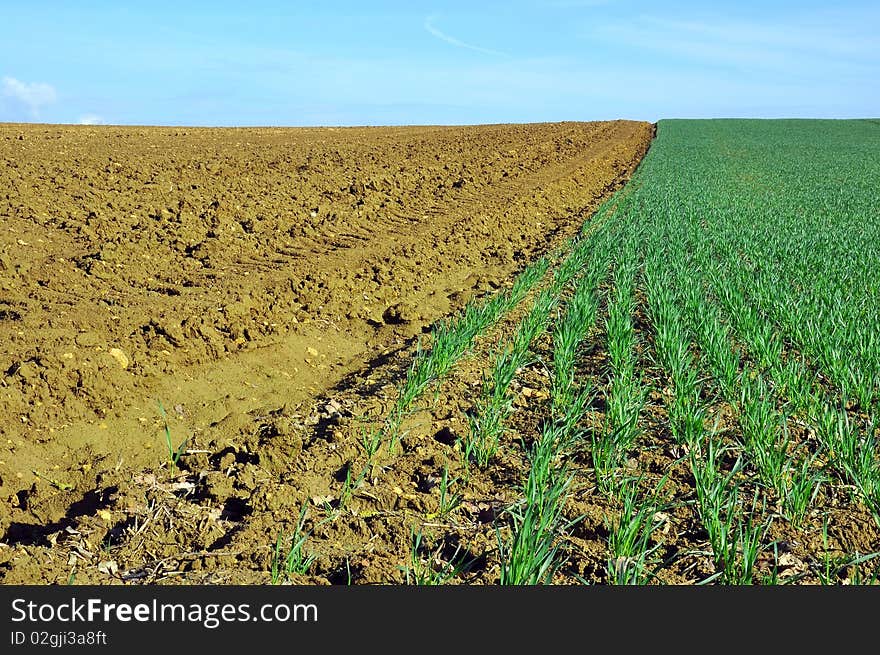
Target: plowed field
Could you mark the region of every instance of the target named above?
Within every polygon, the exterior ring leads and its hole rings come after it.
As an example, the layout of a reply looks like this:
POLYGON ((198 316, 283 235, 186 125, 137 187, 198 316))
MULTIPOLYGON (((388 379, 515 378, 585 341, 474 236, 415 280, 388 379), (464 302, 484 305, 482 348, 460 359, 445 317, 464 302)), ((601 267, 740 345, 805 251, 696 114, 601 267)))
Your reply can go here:
MULTIPOLYGON (((288 554, 302 514, 313 563, 283 578, 316 584, 405 582, 413 512, 434 518, 439 476, 446 469, 434 446, 454 432, 440 416, 427 429, 433 449, 420 450, 417 427, 411 425, 397 479, 377 469, 351 483, 353 454, 360 445, 359 417, 386 410, 424 331, 478 297, 508 288, 516 273, 578 232, 600 203, 627 180, 648 148, 654 127, 646 122, 615 122, 449 127, 271 129, 218 129, 0 125, 0 578, 6 583, 263 583, 279 579, 278 553, 288 554)), ((487 487, 483 499, 463 499, 471 515, 486 525, 497 508, 487 487)))

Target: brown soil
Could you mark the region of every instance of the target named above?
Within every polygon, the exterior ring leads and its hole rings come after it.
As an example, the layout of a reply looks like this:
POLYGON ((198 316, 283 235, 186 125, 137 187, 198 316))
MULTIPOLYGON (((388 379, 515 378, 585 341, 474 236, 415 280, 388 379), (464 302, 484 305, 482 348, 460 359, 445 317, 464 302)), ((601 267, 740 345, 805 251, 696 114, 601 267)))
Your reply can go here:
MULTIPOLYGON (((420 333, 473 297, 505 285, 527 262, 573 235, 603 199, 627 180, 649 145, 651 124, 618 122, 452 127, 309 129, 194 129, 0 125, 0 550, 0 575, 5 583, 114 582, 268 583, 275 539, 292 530, 304 502, 317 561, 305 583, 402 582, 412 514, 436 515, 437 474, 447 459, 458 419, 444 400, 427 426, 411 425, 406 448, 389 468, 371 472, 347 498, 344 476, 359 456, 357 416, 383 409, 420 333), (161 402, 174 448, 187 439, 176 472, 169 467, 161 402)), ((470 521, 451 531, 483 563, 493 546, 492 517, 518 483, 523 463, 513 460, 482 480, 474 479, 460 509, 470 521)))

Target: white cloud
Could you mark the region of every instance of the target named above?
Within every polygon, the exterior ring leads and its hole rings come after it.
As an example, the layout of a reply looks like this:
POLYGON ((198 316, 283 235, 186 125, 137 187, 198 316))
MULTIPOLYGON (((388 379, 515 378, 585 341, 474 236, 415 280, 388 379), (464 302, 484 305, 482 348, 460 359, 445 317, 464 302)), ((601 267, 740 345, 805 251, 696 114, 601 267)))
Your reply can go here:
POLYGON ((26 108, 31 117, 36 118, 43 107, 54 103, 57 99, 57 93, 51 85, 40 82, 27 83, 5 75, 2 79, 2 95, 11 99, 18 104, 26 108))
POLYGON ((491 55, 505 57, 510 56, 505 53, 487 48, 474 45, 464 42, 437 29, 434 25, 435 16, 430 16, 425 19, 424 26, 427 31, 435 37, 445 42, 457 47, 471 50, 491 55))
POLYGON ((81 125, 100 125, 107 124, 103 117, 95 114, 85 114, 80 117, 78 123, 81 125))

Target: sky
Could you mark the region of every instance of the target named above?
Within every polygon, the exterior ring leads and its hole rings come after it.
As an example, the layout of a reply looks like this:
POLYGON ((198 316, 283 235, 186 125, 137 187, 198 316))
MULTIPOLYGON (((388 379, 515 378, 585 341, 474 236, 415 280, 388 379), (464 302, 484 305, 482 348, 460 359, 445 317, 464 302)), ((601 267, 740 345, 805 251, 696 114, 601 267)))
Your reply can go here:
POLYGON ((0 122, 221 126, 309 126, 515 123, 544 121, 721 117, 879 117, 880 113, 880 4, 875 0, 767 0, 662 2, 637 0, 533 0, 428 2, 302 2, 261 0, 201 1, 0 0, 0 122))

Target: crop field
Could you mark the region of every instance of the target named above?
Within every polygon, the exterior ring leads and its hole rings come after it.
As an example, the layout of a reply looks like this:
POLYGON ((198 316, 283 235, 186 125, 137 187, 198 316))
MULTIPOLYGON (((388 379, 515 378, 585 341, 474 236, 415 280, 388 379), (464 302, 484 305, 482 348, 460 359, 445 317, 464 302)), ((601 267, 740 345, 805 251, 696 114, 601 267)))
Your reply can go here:
MULTIPOLYGON (((269 581, 273 548, 306 499, 328 496, 330 481, 299 472, 329 435, 318 414, 339 413, 356 374, 407 358, 407 349, 432 323, 463 308, 470 299, 501 288, 529 262, 573 236, 598 205, 629 178, 650 143, 654 126, 643 122, 614 122, 379 128, 184 128, 0 124, 0 577, 7 583, 198 581, 198 576, 232 582, 269 581)), ((304 520, 311 526, 321 505, 311 505, 304 520)))
MULTIPOLYGON (((255 220, 222 251, 210 251, 216 226, 202 213, 205 235, 181 237, 196 221, 171 213, 141 249, 159 263, 144 281, 109 277, 90 306, 105 319, 102 330, 70 332, 62 311, 44 313, 38 333, 27 331, 27 310, 59 290, 38 281, 28 293, 11 284, 0 318, 17 331, 4 352, 2 388, 9 434, 0 474, 9 512, 4 515, 0 573, 8 582, 497 585, 548 584, 864 584, 880 580, 880 273, 878 202, 880 126, 876 121, 768 120, 663 120, 645 156, 651 125, 621 122, 377 132, 368 151, 429 162, 407 182, 380 172, 407 213, 438 166, 427 153, 474 153, 469 173, 439 174, 448 198, 441 207, 432 181, 430 203, 444 216, 428 240, 396 223, 379 240, 405 243, 371 254, 370 219, 358 224, 361 241, 352 247, 337 217, 307 228, 284 225, 291 244, 280 246, 278 225, 255 220), (57 366, 47 351, 73 337, 80 350, 56 355, 63 371, 89 348, 98 371, 129 372, 129 357, 156 380, 127 383, 119 399, 148 398, 132 413, 106 393, 57 393, 47 381, 57 366), (306 249, 320 262, 340 251, 335 268, 306 263, 294 253, 306 249), (379 309, 358 315, 354 302, 384 293, 379 309), (352 268, 350 249, 386 264, 352 268), (294 271, 302 281, 294 314, 287 310, 294 271), (122 335, 137 334, 144 346, 132 356, 122 335), (251 321, 228 321, 233 300, 248 317, 251 321), (99 417, 86 416, 92 398, 107 403, 99 417), (155 317, 136 303, 157 299, 155 317), (157 294, 125 295, 139 284, 157 294)), ((105 253, 65 256, 81 268, 125 276, 128 234, 105 253)), ((0 271, 20 272, 11 247, 2 252, 0 271)), ((12 244, 35 242, 22 217, 12 244)), ((334 168, 347 181, 353 157, 343 153, 334 168)), ((67 223, 49 231, 95 240, 67 223)), ((315 130, 308 138, 338 138, 315 130)))

